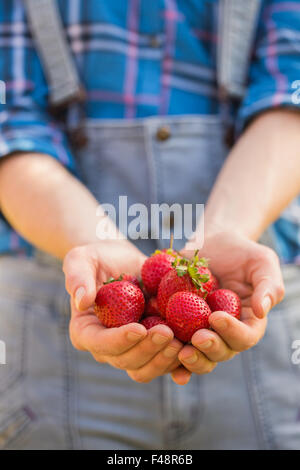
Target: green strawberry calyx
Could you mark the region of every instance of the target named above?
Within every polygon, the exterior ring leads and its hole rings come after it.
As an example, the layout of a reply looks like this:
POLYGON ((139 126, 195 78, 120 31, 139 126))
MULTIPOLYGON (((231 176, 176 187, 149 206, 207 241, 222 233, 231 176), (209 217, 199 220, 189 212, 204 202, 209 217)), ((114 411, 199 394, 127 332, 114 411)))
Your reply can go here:
MULTIPOLYGON (((178 255, 178 253, 177 251, 173 249, 174 235, 172 232, 170 240, 170 245, 168 249, 163 251, 165 252, 164 253, 168 254, 174 257, 175 259, 178 255)), ((154 255, 163 253, 164 252, 160 250, 156 250, 151 256, 155 256, 154 255)))
POLYGON ((110 284, 114 282, 121 281, 123 280, 124 274, 122 274, 119 276, 120 277, 116 279, 113 277, 108 278, 108 280, 102 283, 105 285, 110 284))
POLYGON ((205 258, 198 258, 198 250, 196 250, 194 256, 190 259, 180 257, 179 259, 177 256, 172 264, 176 271, 178 276, 181 277, 187 274, 189 275, 192 281, 196 288, 200 290, 204 293, 207 293, 203 286, 209 279, 209 274, 200 274, 198 268, 201 267, 208 267, 208 260, 205 258))
POLYGON ((165 253, 170 255, 174 257, 175 259, 178 255, 177 253, 174 249, 168 248, 167 250, 163 251, 159 250, 155 250, 155 252, 150 256, 154 256, 158 254, 165 253))

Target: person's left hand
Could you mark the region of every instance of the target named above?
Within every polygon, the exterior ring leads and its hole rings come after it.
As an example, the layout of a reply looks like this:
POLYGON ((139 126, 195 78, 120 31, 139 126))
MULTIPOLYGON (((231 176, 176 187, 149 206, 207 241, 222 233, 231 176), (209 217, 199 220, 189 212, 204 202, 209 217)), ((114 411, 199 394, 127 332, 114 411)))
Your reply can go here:
MULTIPOLYGON (((232 233, 222 232, 206 238, 204 246, 199 253, 209 259, 209 265, 212 271, 218 278, 221 283, 221 287, 231 289, 239 295, 242 301, 242 309, 241 320, 237 320, 225 312, 219 311, 211 314, 209 321, 213 331, 206 329, 199 330, 192 336, 191 345, 187 345, 179 352, 179 359, 185 368, 186 372, 181 369, 175 370, 172 375, 174 380, 178 383, 178 378, 184 373, 187 379, 187 371, 191 373, 208 373, 215 369, 218 362, 230 360, 239 352, 249 349, 258 343, 264 335, 267 324, 267 314, 275 305, 281 301, 284 295, 284 287, 278 258, 274 251, 269 248, 232 233)), ((183 253, 187 256, 191 255, 191 251, 183 253)))
MULTIPOLYGON (((75 248, 70 251, 65 258, 63 268, 66 281, 66 288, 71 298, 71 316, 69 328, 71 342, 76 349, 88 351, 98 363, 106 363, 112 366, 126 371, 130 378, 137 382, 147 383, 159 376, 172 372, 180 366, 178 354, 183 346, 181 342, 174 338, 173 332, 165 325, 157 325, 147 331, 144 326, 139 323, 132 323, 116 328, 105 328, 94 313, 94 303, 97 291, 104 281, 111 277, 118 278, 120 274, 125 273, 138 276, 146 257, 127 240, 104 240, 100 242, 75 248)), ((182 374, 188 374, 187 370, 182 374)))

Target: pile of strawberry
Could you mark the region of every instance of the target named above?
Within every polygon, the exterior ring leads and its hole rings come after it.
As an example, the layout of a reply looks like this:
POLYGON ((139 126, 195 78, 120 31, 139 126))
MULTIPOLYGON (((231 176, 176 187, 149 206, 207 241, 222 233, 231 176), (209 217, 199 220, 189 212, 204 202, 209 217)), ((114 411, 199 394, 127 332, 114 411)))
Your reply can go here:
POLYGON ((207 260, 203 258, 199 259, 197 252, 191 260, 186 259, 173 250, 169 249, 162 251, 157 251, 145 261, 141 271, 142 283, 135 277, 128 275, 123 275, 117 280, 111 279, 99 289, 95 303, 95 312, 102 324, 107 327, 118 327, 133 322, 140 322, 148 329, 158 324, 166 324, 173 330, 175 337, 185 343, 189 342, 196 331, 203 328, 211 328, 208 319, 211 313, 218 310, 225 311, 239 320, 241 309, 241 302, 239 296, 231 290, 219 288, 219 283, 208 267, 207 260))

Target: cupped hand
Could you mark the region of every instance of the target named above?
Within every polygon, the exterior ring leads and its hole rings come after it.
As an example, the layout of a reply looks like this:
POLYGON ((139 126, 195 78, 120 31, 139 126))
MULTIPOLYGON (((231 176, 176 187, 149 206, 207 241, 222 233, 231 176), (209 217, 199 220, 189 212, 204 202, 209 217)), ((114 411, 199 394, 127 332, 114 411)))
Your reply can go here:
MULTIPOLYGON (((158 325, 148 331, 141 324, 133 323, 117 328, 105 328, 95 315, 93 307, 97 291, 102 284, 110 277, 118 278, 122 273, 138 275, 145 259, 144 255, 125 239, 120 241, 108 241, 75 248, 68 253, 64 261, 63 269, 66 281, 66 288, 71 297, 71 317, 69 330, 72 343, 76 349, 89 351, 97 362, 110 364, 114 367, 125 370, 132 379, 138 382, 146 383, 159 376, 177 369, 180 365, 178 354, 183 346, 174 336, 170 328, 164 325, 158 325)), ((182 373, 186 376, 191 374, 187 372, 182 373)))
MULTIPOLYGON (((258 343, 264 335, 267 324, 267 315, 271 308, 280 302, 284 295, 284 286, 278 258, 274 251, 267 247, 247 239, 234 233, 222 232, 206 238, 204 246, 199 253, 209 259, 209 265, 211 269, 221 282, 221 287, 231 289, 239 295, 242 301, 242 311, 240 320, 235 319, 227 313, 221 311, 212 313, 209 319, 213 331, 205 329, 197 331, 192 338, 192 345, 188 345, 183 348, 178 357, 187 370, 196 373, 211 372, 219 362, 230 360, 239 352, 249 349, 258 343)), ((185 256, 191 255, 191 251, 184 251, 185 256)))

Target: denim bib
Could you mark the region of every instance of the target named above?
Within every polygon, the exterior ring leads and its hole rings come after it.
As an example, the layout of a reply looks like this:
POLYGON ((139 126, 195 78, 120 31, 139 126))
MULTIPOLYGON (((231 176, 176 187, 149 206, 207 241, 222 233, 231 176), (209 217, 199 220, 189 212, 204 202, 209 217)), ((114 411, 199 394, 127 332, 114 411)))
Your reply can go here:
MULTIPOLYGON (((226 158, 227 150, 224 140, 224 126, 219 116, 179 116, 177 117, 156 117, 135 121, 114 120, 110 121, 96 120, 86 121, 85 128, 88 139, 88 145, 76 154, 83 181, 101 204, 112 204, 116 210, 117 218, 127 216, 127 209, 120 205, 120 196, 126 197, 128 209, 135 204, 142 204, 147 208, 149 220, 143 226, 142 239, 132 240, 139 248, 148 253, 158 248, 166 248, 169 244, 169 239, 151 239, 150 229, 158 234, 161 227, 152 227, 158 220, 151 222, 151 211, 154 204, 167 204, 169 207, 178 203, 183 210, 185 204, 195 205, 205 203, 218 173, 226 158)), ((160 225, 171 225, 170 229, 175 233, 182 233, 182 239, 175 240, 176 248, 181 249, 185 242, 184 232, 175 224, 181 224, 181 219, 175 217, 171 223, 168 212, 160 220, 160 225)))

